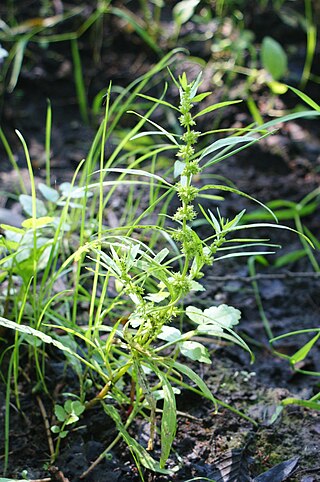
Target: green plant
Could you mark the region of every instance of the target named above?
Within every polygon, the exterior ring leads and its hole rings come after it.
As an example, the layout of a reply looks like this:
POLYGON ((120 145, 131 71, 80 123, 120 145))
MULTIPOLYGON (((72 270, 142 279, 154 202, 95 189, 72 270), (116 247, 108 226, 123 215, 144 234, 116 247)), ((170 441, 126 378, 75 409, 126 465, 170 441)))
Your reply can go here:
MULTIPOLYGON (((288 57, 285 47, 269 35, 263 38, 258 53, 254 41, 254 33, 245 28, 242 11, 235 8, 241 8, 242 2, 229 2, 219 1, 216 6, 217 14, 220 18, 220 24, 212 46, 212 62, 215 72, 213 78, 213 84, 228 87, 232 84, 236 76, 244 77, 242 96, 247 99, 248 108, 255 122, 261 125, 263 124, 263 118, 256 103, 257 93, 266 85, 270 90, 270 96, 267 111, 274 109, 274 103, 276 96, 286 93, 289 87, 282 82, 289 76, 294 77, 294 72, 288 72, 288 57), (231 35, 225 37, 223 33, 224 24, 231 29, 231 35), (239 14, 232 16, 232 9, 239 14)), ((318 82, 317 78, 311 71, 316 46, 317 30, 314 18, 313 6, 311 0, 304 0, 305 8, 304 15, 293 9, 281 9, 282 0, 278 2, 272 2, 272 8, 280 14, 280 18, 286 23, 289 17, 291 22, 294 18, 296 26, 300 26, 306 33, 306 57, 300 80, 300 88, 304 89, 309 80, 318 82)), ((271 6, 269 2, 262 1, 258 3, 262 10, 271 6)), ((296 78, 297 84, 300 78, 296 78)))
MULTIPOLYGON (((142 39, 144 43, 154 51, 158 56, 162 56, 163 52, 178 44, 182 26, 191 20, 197 23, 206 23, 207 17, 212 18, 208 8, 204 8, 200 15, 196 15, 197 7, 201 6, 201 0, 183 0, 176 3, 172 8, 170 13, 171 15, 173 27, 172 31, 168 30, 162 18, 162 12, 166 3, 162 0, 153 0, 149 1, 143 0, 139 0, 140 11, 136 12, 134 6, 130 9, 123 5, 120 7, 110 7, 110 13, 120 18, 142 39)), ((205 40, 205 34, 202 39, 205 40)))
MULTIPOLYGON (((0 325, 16 332, 9 365, 7 403, 9 414, 10 382, 13 376, 16 398, 18 404, 19 351, 26 344, 34 357, 42 389, 46 388, 43 374, 45 368, 44 345, 49 344, 63 352, 79 377, 81 408, 88 410, 98 403, 114 422, 119 434, 105 450, 103 456, 121 437, 127 443, 143 477, 141 466, 163 473, 171 473, 165 467, 175 435, 177 420, 175 396, 181 388, 192 390, 210 400, 217 409, 220 404, 256 424, 248 417, 215 397, 198 374, 183 361, 187 358, 192 362, 211 363, 210 350, 194 336, 215 336, 236 344, 251 353, 247 345, 233 330, 240 317, 240 311, 227 305, 211 306, 203 311, 186 301, 190 292, 204 290, 200 282, 203 267, 230 257, 269 254, 268 242, 260 239, 237 239, 237 232, 242 229, 276 225, 259 223, 241 226, 244 211, 229 220, 195 204, 202 199, 221 200, 214 192, 230 192, 252 198, 229 185, 211 184, 197 187, 194 180, 208 168, 269 134, 267 129, 283 119, 266 123, 262 128, 240 129, 233 136, 216 140, 203 147, 196 148, 211 133, 195 131, 195 124, 201 116, 238 101, 223 102, 194 112, 192 108, 211 93, 197 93, 201 80, 201 74, 191 83, 184 74, 177 80, 171 77, 180 94, 180 105, 171 104, 162 98, 156 99, 140 92, 151 77, 169 64, 171 55, 163 59, 155 68, 136 83, 110 105, 110 88, 106 99, 105 116, 88 157, 75 174, 72 183, 60 187, 59 191, 47 186, 39 187, 52 212, 40 212, 36 189, 33 181, 31 198, 23 197, 22 202, 29 206, 29 219, 18 234, 22 236, 14 246, 6 245, 13 230, 6 226, 7 235, 2 239, 4 250, 9 250, 2 264, 7 264, 4 277, 18 276, 20 293, 17 300, 8 289, 9 305, 14 305, 0 320, 0 325), (116 187, 125 186, 145 186, 149 193, 149 205, 130 219, 130 223, 111 228, 104 224, 104 211, 116 187), (131 112, 138 121, 106 160, 104 146, 108 135, 114 131, 120 110, 123 115, 138 95, 148 105, 146 114, 131 112), (153 450, 155 439, 161 447, 158 459, 154 457, 129 434, 129 428, 136 416, 141 416, 150 422, 149 450, 153 450), (150 119, 157 105, 173 111, 181 125, 181 134, 174 134, 150 119), (43 246, 38 243, 46 229, 52 229, 54 214, 62 209, 46 266, 39 269, 43 246), (178 158, 164 177, 155 171, 157 157, 166 151, 178 158), (26 278, 12 249, 19 250, 28 234, 29 272, 26 278), (199 237, 193 223, 200 212, 213 231, 205 240, 199 237), (124 152, 126 144, 138 141, 145 137, 156 140, 146 148, 139 145, 135 151, 124 152), (173 215, 167 212, 168 201, 174 196, 180 203, 173 215), (151 218, 162 202, 166 207, 154 223, 151 218), (127 420, 122 421, 121 407, 127 410, 127 420), (63 281, 64 288, 55 292, 58 281, 63 281), (80 306, 84 301, 89 309, 84 314, 80 306), (187 317, 191 326, 186 330, 183 321, 187 317), (141 169, 146 161, 150 162, 149 169, 141 169), (149 123, 153 130, 141 131, 149 123), (89 389, 88 378, 93 381, 93 389, 89 389), (159 414, 161 418, 160 428, 156 420, 159 414), (159 136, 167 141, 157 143, 159 136), (148 239, 153 239, 151 248, 148 239)), ((58 411, 61 416, 56 452, 73 413, 79 416, 70 400, 58 411)), ((20 134, 30 169, 30 179, 33 175, 26 144, 20 134)), ((309 117, 313 112, 303 112, 288 117, 309 117)))
MULTIPOLYGON (((50 4, 45 8, 39 8, 39 13, 37 17, 25 20, 19 22, 16 17, 16 9, 8 6, 5 17, 1 23, 0 30, 0 39, 6 50, 1 48, 0 53, 1 62, 4 59, 0 74, 2 87, 0 94, 4 94, 5 90, 13 92, 17 84, 23 64, 31 55, 29 50, 32 45, 40 46, 43 50, 47 50, 57 43, 64 42, 70 42, 70 52, 72 57, 74 78, 80 113, 84 122, 89 122, 89 109, 87 103, 87 96, 79 51, 78 40, 91 28, 100 29, 103 16, 108 13, 111 0, 98 0, 96 6, 87 17, 83 18, 85 7, 81 6, 53 13, 50 4), (76 26, 70 32, 68 23, 71 19, 76 26), (58 30, 62 24, 62 32, 58 30), (4 53, 8 50, 8 56, 4 53)), ((93 47, 94 57, 97 57, 96 49, 100 44, 96 41, 93 47)))
MULTIPOLYGON (((315 255, 308 242, 306 242, 305 235, 312 240, 313 245, 319 250, 320 244, 317 238, 303 223, 303 218, 316 212, 319 207, 319 201, 320 189, 316 188, 301 199, 298 203, 291 201, 278 199, 268 202, 267 205, 272 211, 279 221, 285 221, 292 220, 296 230, 300 233, 300 240, 303 248, 283 255, 276 258, 274 265, 277 268, 285 266, 298 260, 306 256, 308 257, 311 265, 315 272, 319 272, 319 264, 315 255)), ((247 222, 261 220, 272 220, 271 214, 265 210, 259 209, 247 214, 243 217, 243 221, 247 222)), ((304 93, 297 89, 289 85, 285 86, 292 91, 305 103, 318 113, 320 112, 320 106, 312 99, 304 93)), ((253 264, 250 268, 253 269, 253 264)))
POLYGON ((247 99, 248 108, 255 122, 261 125, 263 124, 263 120, 254 99, 256 94, 263 86, 267 86, 270 90, 270 108, 272 108, 275 95, 283 94, 287 91, 287 87, 279 81, 284 77, 287 72, 287 65, 288 61, 287 56, 282 46, 274 39, 268 36, 264 37, 262 41, 259 56, 253 43, 253 33, 247 30, 238 29, 233 32, 236 40, 222 40, 220 47, 219 42, 213 49, 213 60, 216 72, 213 78, 222 84, 222 78, 226 75, 226 85, 229 86, 237 75, 245 77, 243 88, 243 97, 247 99), (226 60, 216 62, 214 56, 217 51, 218 58, 221 54, 221 48, 226 54, 226 60), (243 49, 247 51, 249 56, 249 61, 244 65, 243 49))
POLYGON ((79 400, 71 401, 70 399, 65 402, 63 406, 58 404, 55 405, 54 410, 55 415, 58 422, 60 422, 60 425, 55 425, 51 426, 51 430, 53 433, 58 435, 58 439, 56 445, 53 462, 59 453, 59 451, 61 440, 67 436, 69 432, 69 426, 77 422, 79 418, 84 411, 86 407, 79 400))

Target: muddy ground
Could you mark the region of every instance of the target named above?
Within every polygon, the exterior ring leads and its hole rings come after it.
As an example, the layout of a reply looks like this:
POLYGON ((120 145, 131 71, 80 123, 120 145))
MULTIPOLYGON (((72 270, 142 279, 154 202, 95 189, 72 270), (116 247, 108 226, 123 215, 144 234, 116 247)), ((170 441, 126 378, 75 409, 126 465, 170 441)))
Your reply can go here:
MULTIPOLYGON (((281 252, 269 258, 269 267, 257 266, 257 277, 252 278, 245 260, 222 261, 206 271, 206 289, 196 301, 199 307, 207 307, 214 303, 226 303, 241 309, 242 319, 238 330, 255 352, 255 361, 251 364, 248 355, 237 348, 214 342, 207 342, 214 361, 211 366, 195 367, 217 398, 257 420, 257 427, 222 406, 216 414, 212 403, 187 390, 177 397, 179 416, 178 432, 169 466, 179 465, 180 471, 169 477, 145 471, 145 481, 186 481, 196 476, 199 480, 248 481, 281 462, 300 456, 295 469, 288 476, 271 474, 264 481, 284 480, 307 482, 320 481, 320 412, 293 405, 287 407, 276 417, 280 401, 289 397, 309 399, 319 391, 319 378, 292 372, 286 361, 272 353, 257 304, 253 283, 257 282, 266 318, 275 336, 298 329, 320 327, 320 281, 307 256, 277 269, 273 264, 279 255, 301 249, 298 235, 274 229, 271 241, 282 246, 281 252), (234 469, 236 475, 220 475, 221 460, 234 469)), ((22 69, 16 89, 2 96, 1 124, 10 142, 20 168, 26 170, 25 158, 14 133, 15 128, 19 129, 27 140, 37 177, 44 178, 44 131, 46 99, 51 98, 53 112, 52 155, 52 175, 57 183, 70 179, 79 161, 86 156, 95 130, 94 125, 85 125, 81 120, 76 99, 69 54, 65 45, 54 46, 55 55, 48 55, 31 45, 32 58, 22 69)), ((264 202, 276 199, 283 199, 297 202, 319 185, 320 169, 319 121, 311 120, 290 122, 283 126, 271 137, 218 165, 212 173, 227 177, 240 189, 264 202)), ((53 404, 47 396, 32 393, 29 383, 21 379, 21 412, 17 411, 12 400, 10 432, 10 461, 7 477, 22 478, 22 471, 26 470, 29 479, 49 478, 53 481, 78 482, 80 476, 115 437, 115 428, 98 407, 85 414, 79 425, 62 444, 56 474, 46 468, 49 452, 40 405, 44 404, 50 418, 53 404)), ((81 43, 86 80, 90 99, 111 81, 124 86, 148 70, 156 60, 155 55, 138 38, 120 30, 121 25, 106 21, 107 40, 98 66, 91 61, 90 44, 81 43), (120 52, 119 47, 119 35, 122 41, 120 52)), ((136 481, 140 479, 128 449, 124 443, 119 443, 85 480, 92 482, 136 481)), ((0 207, 6 215, 19 216, 19 208, 8 194, 18 191, 15 177, 1 147, 0 188, 2 192, 0 207)), ((71 371, 65 371, 63 361, 53 352, 47 373, 52 392, 71 392, 76 382, 71 371)), ((304 36, 277 21, 270 9, 268 18, 274 22, 277 35, 298 46, 291 61, 299 73, 304 36)), ((246 125, 251 121, 246 105, 226 109, 220 120, 219 127, 246 125)), ((221 208, 226 215, 231 216, 245 208, 250 212, 257 208, 249 200, 229 195, 221 208)), ((283 340, 274 346, 281 353, 292 354, 308 340, 308 335, 283 340)), ((300 369, 320 372, 320 349, 315 347, 300 369)), ((205 70, 206 87, 214 91, 211 103, 221 100, 222 92, 211 83, 213 66, 209 63, 205 70)), ((304 217, 303 222, 315 236, 319 236, 319 207, 311 215, 304 217)), ((255 31, 257 40, 261 40, 263 20, 248 10, 248 26, 255 31)), ((282 112, 299 103, 293 95, 287 94, 276 101, 275 110, 282 112)), ((263 88, 255 95, 262 113, 267 119, 270 93, 263 88)), ((147 438, 147 427, 137 419, 129 432, 144 444, 147 438)), ((200 67, 181 54, 176 61, 179 71, 197 72, 200 67)), ((4 427, 5 385, 0 383, 0 426, 4 427)), ((242 87, 242 78, 235 78, 229 95, 234 98, 242 87)), ((315 83, 308 83, 308 93, 319 103, 315 83)), ((0 454, 0 476, 2 472, 4 439, 1 427, 0 454)), ((189 47, 194 56, 205 45, 191 43, 189 47)), ((191 21, 188 29, 195 28, 191 21)), ((314 253, 319 262, 319 252, 314 253)))

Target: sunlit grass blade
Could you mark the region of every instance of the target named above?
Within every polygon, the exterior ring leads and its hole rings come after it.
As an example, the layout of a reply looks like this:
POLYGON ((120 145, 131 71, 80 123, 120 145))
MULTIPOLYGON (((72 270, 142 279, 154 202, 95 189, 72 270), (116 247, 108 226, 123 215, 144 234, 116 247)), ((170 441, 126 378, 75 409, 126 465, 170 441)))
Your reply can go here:
POLYGON ((132 13, 130 13, 126 10, 115 7, 110 8, 110 13, 115 15, 123 19, 129 23, 132 27, 148 46, 152 48, 152 50, 160 56, 163 54, 162 50, 145 29, 139 25, 137 21, 134 17, 132 13))
POLYGON ((89 125, 89 117, 88 104, 87 97, 85 89, 83 72, 81 63, 81 59, 79 51, 78 43, 77 39, 71 39, 71 49, 74 66, 74 77, 80 112, 82 118, 85 123, 89 125))
POLYGON ((315 110, 318 111, 320 111, 320 105, 317 103, 306 94, 303 92, 293 87, 288 85, 287 87, 291 90, 307 104, 315 110))

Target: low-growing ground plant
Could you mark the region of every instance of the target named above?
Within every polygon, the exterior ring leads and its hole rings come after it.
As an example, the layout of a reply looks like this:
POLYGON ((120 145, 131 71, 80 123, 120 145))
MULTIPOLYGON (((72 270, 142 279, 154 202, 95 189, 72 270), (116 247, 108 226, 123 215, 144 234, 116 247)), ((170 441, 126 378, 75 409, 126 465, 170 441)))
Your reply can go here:
MULTIPOLYGON (((272 223, 241 224, 244 210, 230 220, 201 205, 201 199, 221 202, 221 193, 230 192, 251 198, 235 188, 221 184, 196 184, 208 168, 264 137, 278 120, 257 128, 236 130, 233 136, 203 143, 212 132, 196 130, 196 123, 203 115, 239 101, 227 101, 201 109, 202 102, 211 92, 199 92, 201 74, 191 82, 185 73, 176 79, 171 73, 171 78, 179 93, 179 104, 167 102, 163 96, 159 99, 140 93, 150 76, 145 76, 133 90, 148 106, 146 113, 130 112, 138 121, 106 160, 104 145, 117 115, 118 99, 110 106, 111 87, 106 95, 105 116, 88 158, 79 168, 70 184, 64 184, 57 189, 44 184, 38 187, 45 201, 40 201, 35 184, 27 147, 22 135, 18 134, 25 149, 32 187, 31 197, 20 197, 20 201, 29 217, 20 229, 4 226, 5 234, 2 238, 2 280, 6 282, 6 310, 0 318, 0 325, 15 332, 9 360, 7 402, 8 414, 12 382, 19 407, 19 355, 24 345, 29 346, 29 356, 35 359, 38 387, 46 392, 45 367, 45 346, 50 345, 62 351, 79 378, 79 395, 56 403, 52 432, 58 436, 50 460, 55 461, 69 425, 75 424, 83 412, 98 404, 116 426, 118 435, 83 476, 87 474, 121 438, 127 443, 143 480, 142 467, 167 475, 179 467, 167 467, 177 427, 176 395, 183 389, 189 389, 208 398, 216 409, 221 405, 256 423, 248 417, 215 397, 189 363, 211 363, 210 351, 201 340, 204 336, 224 339, 241 347, 252 355, 251 350, 235 331, 241 315, 239 310, 226 304, 210 306, 203 310, 187 301, 190 293, 205 290, 201 282, 205 268, 230 257, 268 254, 273 246, 266 239, 237 237, 238 231, 251 228, 274 227, 272 223), (104 219, 109 200, 120 186, 147 187, 150 201, 146 208, 124 218, 131 221, 112 228, 106 225, 104 219), (173 134, 150 118, 158 106, 173 111, 180 125, 180 134, 173 134), (146 448, 133 438, 128 429, 138 415, 149 421, 149 438, 146 448), (142 138, 154 139, 147 149, 141 148, 124 155, 125 144, 142 138), (165 175, 157 171, 157 157, 164 154, 171 157, 172 168, 165 175), (202 215, 210 231, 203 240, 196 231, 194 220, 202 215), (168 201, 175 199, 173 212, 168 209, 168 201), (149 124, 152 130, 141 130, 149 124), (159 136, 165 139, 165 143, 158 141, 159 136)), ((8 461, 9 414, 6 429, 7 444, 6 465, 8 461)), ((168 58, 161 63, 158 71, 167 65, 168 58)), ((311 116, 310 111, 295 116, 311 116)))

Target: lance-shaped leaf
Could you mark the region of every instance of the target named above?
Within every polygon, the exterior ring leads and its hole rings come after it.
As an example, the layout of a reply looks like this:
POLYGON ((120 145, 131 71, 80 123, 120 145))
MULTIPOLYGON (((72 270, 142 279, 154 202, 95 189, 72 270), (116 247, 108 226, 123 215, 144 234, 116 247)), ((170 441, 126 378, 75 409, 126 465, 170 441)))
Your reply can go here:
POLYGON ((199 159, 201 160, 202 159, 206 156, 222 148, 234 145, 241 143, 251 142, 252 141, 256 141, 256 138, 248 136, 244 136, 240 137, 231 137, 223 139, 220 139, 214 142, 205 149, 204 150, 201 155, 199 159))

